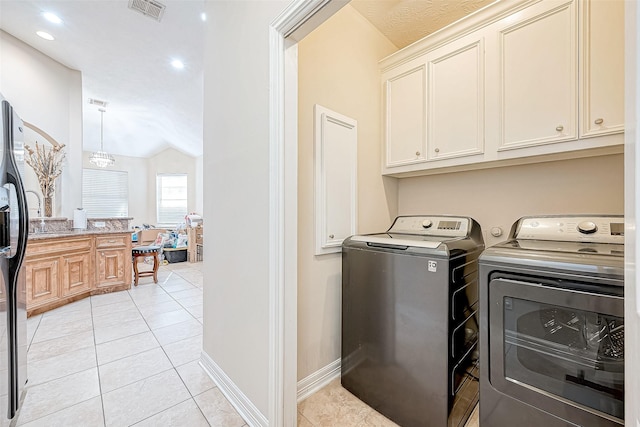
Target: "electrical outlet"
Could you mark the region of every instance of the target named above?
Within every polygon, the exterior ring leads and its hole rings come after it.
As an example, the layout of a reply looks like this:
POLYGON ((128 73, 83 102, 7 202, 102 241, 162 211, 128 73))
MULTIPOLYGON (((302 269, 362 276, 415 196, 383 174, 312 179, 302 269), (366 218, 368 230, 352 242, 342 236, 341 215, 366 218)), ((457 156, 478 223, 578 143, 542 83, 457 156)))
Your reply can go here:
POLYGON ((107 224, 103 221, 97 221, 99 222, 94 222, 94 226, 97 228, 104 228, 106 225, 107 224))

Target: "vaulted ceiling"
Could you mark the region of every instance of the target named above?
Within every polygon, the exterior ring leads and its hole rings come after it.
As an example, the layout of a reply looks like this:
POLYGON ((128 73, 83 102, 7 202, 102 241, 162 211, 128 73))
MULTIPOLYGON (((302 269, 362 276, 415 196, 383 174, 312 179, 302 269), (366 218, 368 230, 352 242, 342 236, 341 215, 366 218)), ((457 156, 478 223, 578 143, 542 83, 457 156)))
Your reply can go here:
MULTIPOLYGON (((108 102, 104 116, 104 148, 113 154, 148 157, 170 146, 193 156, 202 155, 204 23, 201 16, 204 10, 204 0, 159 0, 166 6, 160 22, 128 8, 130 0, 0 0, 0 28, 68 67, 81 71, 83 78, 83 142, 85 151, 96 151, 100 145, 100 114, 97 107, 88 103, 89 97, 108 102), (63 20, 61 24, 53 24, 43 19, 42 12, 53 12, 63 20), (37 30, 46 30, 56 37, 54 41, 43 40, 35 34, 37 30), (173 59, 183 60, 185 67, 181 71, 170 65, 173 59)), ((402 48, 484 6, 495 0, 352 0, 351 5, 374 25, 398 48, 402 48)))
POLYGON ((88 103, 89 97, 108 102, 104 116, 104 149, 114 154, 147 157, 171 146, 195 157, 202 153, 203 68, 204 23, 201 18, 205 0, 160 0, 166 6, 160 22, 128 8, 129 0, 0 0, 0 28, 68 67, 82 71, 83 87, 83 142, 85 151, 96 151, 100 145, 100 114, 97 107, 88 103), (62 19, 62 24, 54 24, 44 20, 43 12, 53 12, 62 19), (37 30, 44 30, 56 37, 52 42, 36 36, 37 30), (181 71, 170 66, 172 59, 181 59, 185 66, 181 71))

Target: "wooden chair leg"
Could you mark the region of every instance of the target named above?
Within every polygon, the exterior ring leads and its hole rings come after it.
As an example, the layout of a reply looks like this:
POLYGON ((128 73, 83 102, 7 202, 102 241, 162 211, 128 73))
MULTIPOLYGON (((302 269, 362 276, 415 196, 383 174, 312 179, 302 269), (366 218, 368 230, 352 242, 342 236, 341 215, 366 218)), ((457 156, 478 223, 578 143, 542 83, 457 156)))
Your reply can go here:
POLYGON ((138 265, 137 267, 138 262, 138 258, 137 256, 133 256, 133 260, 134 278, 134 286, 137 286, 138 284, 139 276, 138 265))
POLYGON ((154 283, 158 283, 157 275, 159 264, 159 252, 155 252, 154 255, 154 260, 153 273, 154 283))

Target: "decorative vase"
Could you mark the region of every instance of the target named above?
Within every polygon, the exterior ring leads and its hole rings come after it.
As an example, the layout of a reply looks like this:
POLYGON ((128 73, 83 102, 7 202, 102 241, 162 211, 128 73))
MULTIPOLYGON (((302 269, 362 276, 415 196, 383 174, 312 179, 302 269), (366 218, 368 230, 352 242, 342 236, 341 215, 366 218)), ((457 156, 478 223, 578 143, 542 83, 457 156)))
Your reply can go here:
POLYGON ((44 197, 44 216, 47 217, 52 217, 53 213, 53 197, 44 197))

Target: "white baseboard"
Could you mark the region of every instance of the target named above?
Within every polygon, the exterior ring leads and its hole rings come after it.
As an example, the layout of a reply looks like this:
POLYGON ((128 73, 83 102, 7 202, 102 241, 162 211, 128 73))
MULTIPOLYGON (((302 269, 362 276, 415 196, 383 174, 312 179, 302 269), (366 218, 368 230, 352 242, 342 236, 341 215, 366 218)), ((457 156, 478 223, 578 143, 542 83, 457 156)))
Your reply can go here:
POLYGON ((300 402, 321 389, 333 380, 340 376, 341 368, 341 359, 338 359, 301 380, 297 384, 297 401, 300 402))
POLYGON ((268 427, 269 423, 267 417, 258 410, 258 409, 213 360, 210 356, 203 351, 201 354, 200 364, 218 387, 223 394, 235 408, 238 413, 250 427, 268 427))

